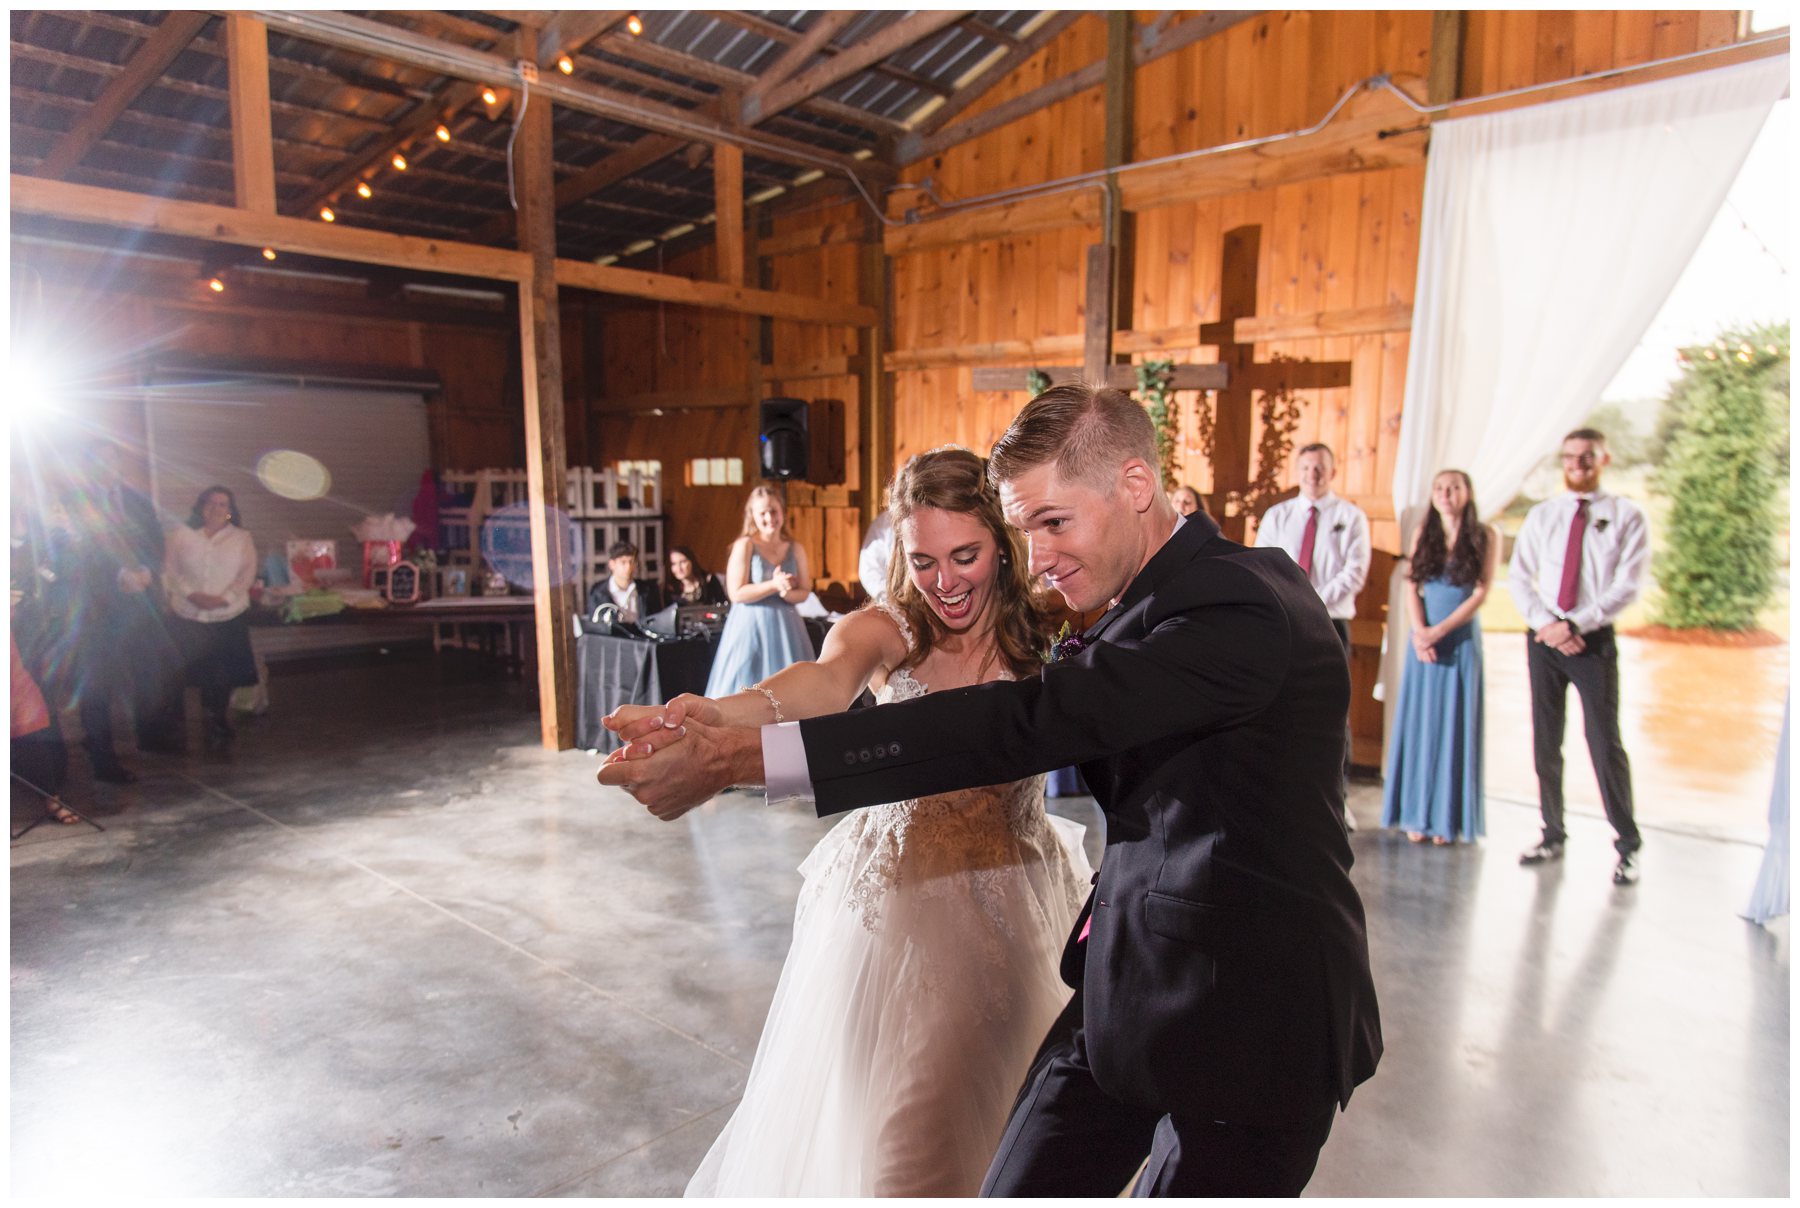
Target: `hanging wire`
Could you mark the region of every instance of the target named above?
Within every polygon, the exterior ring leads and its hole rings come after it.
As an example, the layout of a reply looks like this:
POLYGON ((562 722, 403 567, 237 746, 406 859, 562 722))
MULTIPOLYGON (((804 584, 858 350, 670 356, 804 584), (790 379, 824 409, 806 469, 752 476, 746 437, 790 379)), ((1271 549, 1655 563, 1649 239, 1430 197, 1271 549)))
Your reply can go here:
POLYGON ((530 100, 530 83, 521 76, 521 97, 506 145, 506 160, 509 200, 514 211, 518 211, 514 163, 514 145, 530 100))

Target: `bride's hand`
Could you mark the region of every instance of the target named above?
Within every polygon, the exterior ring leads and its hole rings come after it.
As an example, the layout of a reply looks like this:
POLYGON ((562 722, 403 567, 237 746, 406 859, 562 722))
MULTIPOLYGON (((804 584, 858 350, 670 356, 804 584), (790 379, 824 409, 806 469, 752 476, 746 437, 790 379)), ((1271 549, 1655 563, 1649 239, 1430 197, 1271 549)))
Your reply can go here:
POLYGON ((713 727, 724 723, 719 703, 708 698, 691 694, 682 694, 662 706, 621 705, 603 719, 603 726, 619 735, 625 747, 655 735, 654 746, 659 747, 677 739, 683 723, 691 718, 713 727))

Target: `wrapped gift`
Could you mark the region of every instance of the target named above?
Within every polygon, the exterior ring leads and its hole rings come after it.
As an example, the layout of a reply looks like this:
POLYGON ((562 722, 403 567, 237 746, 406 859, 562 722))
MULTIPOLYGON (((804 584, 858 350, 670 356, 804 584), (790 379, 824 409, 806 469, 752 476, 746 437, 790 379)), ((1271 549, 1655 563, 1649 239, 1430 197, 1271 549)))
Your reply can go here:
POLYGON ((374 586, 376 568, 388 568, 399 562, 403 545, 412 535, 416 524, 410 519, 397 517, 391 513, 378 516, 369 516, 351 529, 363 545, 363 581, 366 588, 374 586))
POLYGON ((334 569, 337 565, 336 541, 327 539, 291 539, 286 542, 287 563, 290 580, 310 588, 318 583, 317 571, 334 569))

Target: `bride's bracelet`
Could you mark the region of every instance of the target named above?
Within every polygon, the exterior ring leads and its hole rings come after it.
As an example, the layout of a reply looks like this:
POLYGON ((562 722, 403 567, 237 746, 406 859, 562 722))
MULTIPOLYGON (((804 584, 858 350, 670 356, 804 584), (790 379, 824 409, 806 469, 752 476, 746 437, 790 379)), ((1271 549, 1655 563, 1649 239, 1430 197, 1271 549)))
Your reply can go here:
POLYGON ((759 693, 767 699, 773 711, 775 724, 783 723, 784 719, 779 701, 771 690, 760 685, 751 685, 749 690, 759 693))

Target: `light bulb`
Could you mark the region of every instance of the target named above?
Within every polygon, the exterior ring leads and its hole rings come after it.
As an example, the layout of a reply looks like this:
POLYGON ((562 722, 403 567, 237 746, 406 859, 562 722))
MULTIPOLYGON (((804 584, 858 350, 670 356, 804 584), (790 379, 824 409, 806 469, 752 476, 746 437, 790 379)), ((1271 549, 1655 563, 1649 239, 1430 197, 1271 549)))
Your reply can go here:
POLYGON ((359 196, 365 199, 371 198, 373 190, 367 181, 359 181, 356 187, 356 191, 359 196))
POLYGON ((439 141, 447 143, 451 140, 451 132, 447 126, 441 124, 436 127, 435 134, 439 141))
POLYGON ((215 276, 208 280, 208 287, 212 292, 221 293, 225 290, 225 284, 219 277, 215 276))
POLYGON ((557 67, 564 75, 572 75, 574 68, 573 60, 567 55, 562 55, 557 61, 557 67))
POLYGON ((277 257, 276 251, 270 247, 265 247, 261 249, 261 254, 264 259, 268 261, 274 261, 277 257))
POLYGON ((487 87, 482 90, 481 96, 484 103, 489 106, 495 106, 498 102, 498 97, 496 92, 491 87, 487 87))
POLYGON ((399 153, 395 153, 390 161, 395 170, 403 172, 407 169, 407 161, 403 154, 399 153))
POLYGON ((634 36, 641 35, 643 31, 643 24, 638 14, 633 13, 628 16, 626 24, 629 31, 634 36))
POLYGON ((333 210, 328 206, 320 209, 319 216, 324 222, 335 222, 336 216, 333 210))

